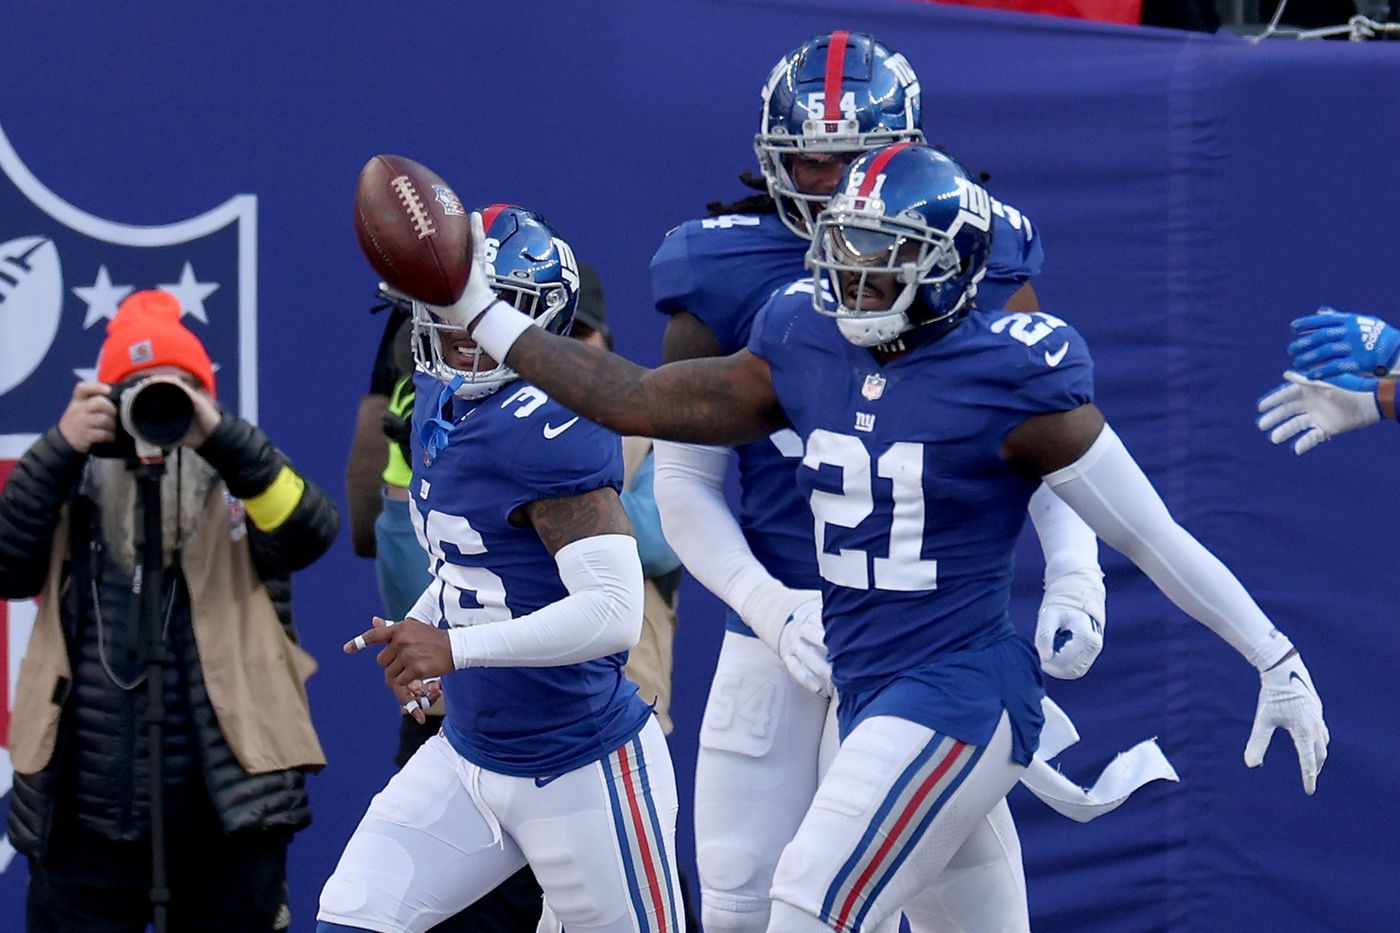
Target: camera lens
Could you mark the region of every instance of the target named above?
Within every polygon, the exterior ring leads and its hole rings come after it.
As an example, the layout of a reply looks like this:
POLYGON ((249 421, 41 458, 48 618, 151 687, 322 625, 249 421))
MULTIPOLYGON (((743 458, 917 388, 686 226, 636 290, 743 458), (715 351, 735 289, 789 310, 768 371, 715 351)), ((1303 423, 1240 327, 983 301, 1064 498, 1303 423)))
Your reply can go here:
POLYGON ((169 447, 176 445, 187 433, 194 416, 193 403, 186 390, 174 383, 152 379, 132 388, 133 397, 124 413, 127 430, 154 446, 169 447))

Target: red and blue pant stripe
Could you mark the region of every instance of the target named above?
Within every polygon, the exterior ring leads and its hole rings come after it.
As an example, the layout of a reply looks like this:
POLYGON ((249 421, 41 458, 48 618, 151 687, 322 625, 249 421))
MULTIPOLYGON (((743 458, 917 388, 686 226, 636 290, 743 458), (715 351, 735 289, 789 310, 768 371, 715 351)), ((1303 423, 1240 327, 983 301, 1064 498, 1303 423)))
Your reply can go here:
POLYGON ((674 933, 678 930, 675 892, 673 886, 670 859, 653 795, 639 738, 634 738, 601 762, 610 801, 614 824, 638 930, 644 933, 674 933))
POLYGON ((837 873, 823 901, 820 919, 841 933, 859 930, 868 912, 945 805, 975 767, 983 749, 935 732, 890 788, 853 851, 837 873))

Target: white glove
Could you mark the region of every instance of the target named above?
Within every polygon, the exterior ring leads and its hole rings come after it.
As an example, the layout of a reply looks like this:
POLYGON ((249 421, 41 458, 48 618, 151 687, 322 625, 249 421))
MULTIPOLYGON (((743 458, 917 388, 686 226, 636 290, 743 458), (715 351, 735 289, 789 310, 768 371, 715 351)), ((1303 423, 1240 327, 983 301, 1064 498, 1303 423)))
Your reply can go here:
POLYGON ((492 287, 492 279, 485 260, 485 244, 486 240, 481 213, 473 211, 470 218, 472 251, 470 272, 463 293, 453 304, 446 306, 427 305, 445 323, 463 329, 468 327, 492 304, 499 299, 492 287))
POLYGON ((1105 597, 1101 571, 1082 569, 1058 577, 1048 583, 1037 619, 1035 643, 1044 672, 1059 679, 1077 679, 1086 673, 1102 650, 1104 637, 1105 597))
POLYGON ((1309 796, 1315 792, 1317 777, 1326 760, 1330 734, 1323 718, 1323 707, 1309 673, 1300 656, 1294 653, 1269 670, 1260 673, 1261 686, 1253 727, 1244 752, 1244 762, 1249 767, 1257 767, 1262 763, 1274 732, 1277 728, 1284 728, 1291 734, 1299 759, 1304 790, 1309 796))
POLYGON ((778 653, 792 678, 804 688, 823 697, 831 697, 831 671, 824 642, 824 631, 821 619, 821 599, 816 596, 793 609, 778 637, 778 653))
POLYGON ((1376 394, 1376 378, 1351 375, 1329 377, 1327 381, 1311 380, 1294 371, 1284 372, 1286 382, 1259 400, 1257 426, 1262 431, 1270 431, 1271 443, 1280 444, 1298 436, 1292 445, 1295 454, 1301 455, 1334 436, 1367 426, 1380 420, 1381 413, 1376 394))

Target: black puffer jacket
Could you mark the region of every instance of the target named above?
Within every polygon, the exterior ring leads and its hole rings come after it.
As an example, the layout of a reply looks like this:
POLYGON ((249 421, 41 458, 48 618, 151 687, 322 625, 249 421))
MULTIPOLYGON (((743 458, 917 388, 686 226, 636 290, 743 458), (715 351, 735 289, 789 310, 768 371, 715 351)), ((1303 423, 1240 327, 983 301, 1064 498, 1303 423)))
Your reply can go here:
MULTIPOLYGON (((38 775, 16 776, 8 828, 17 850, 42 855, 57 804, 88 827, 116 840, 140 837, 147 818, 145 733, 140 719, 145 708, 145 688, 123 692, 105 668, 126 679, 139 672, 126 655, 124 631, 130 606, 129 583, 101 559, 102 533, 79 484, 87 458, 70 447, 55 427, 33 445, 17 465, 0 494, 0 598, 25 598, 40 592, 47 574, 53 538, 63 505, 69 506, 71 537, 63 578, 61 617, 75 681, 67 687, 57 747, 49 766, 38 775), (93 582, 104 625, 104 652, 97 652, 93 582)), ((293 832, 311 821, 302 775, 298 770, 249 775, 237 761, 222 734, 206 692, 189 617, 189 600, 182 576, 174 567, 166 578, 170 621, 167 635, 165 785, 172 818, 208 798, 227 832, 254 829, 293 832)), ((247 523, 251 556, 288 634, 295 639, 290 606, 290 575, 324 554, 339 527, 335 505, 317 486, 307 481, 301 501, 283 524, 266 533, 247 523)), ((288 462, 256 426, 228 415, 197 453, 216 469, 232 496, 247 500, 266 490, 288 462)))

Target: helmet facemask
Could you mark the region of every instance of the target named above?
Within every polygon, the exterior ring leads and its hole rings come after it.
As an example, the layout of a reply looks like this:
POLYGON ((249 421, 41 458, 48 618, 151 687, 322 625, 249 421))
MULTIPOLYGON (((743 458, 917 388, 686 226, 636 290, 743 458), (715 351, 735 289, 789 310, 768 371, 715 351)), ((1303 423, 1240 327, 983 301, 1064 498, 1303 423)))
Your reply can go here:
POLYGON ((789 166, 792 158, 799 155, 830 154, 846 157, 847 164, 865 152, 899 142, 923 142, 923 133, 916 129, 907 131, 882 129, 861 134, 855 118, 831 121, 815 118, 802 120, 801 135, 790 134, 784 126, 776 126, 755 136, 755 151, 770 194, 777 205, 779 216, 790 230, 804 239, 811 239, 814 233, 816 218, 832 196, 832 192, 802 191, 793 179, 789 166))
MULTIPOLYGON (((579 273, 572 249, 540 214, 511 204, 493 204, 483 209, 485 268, 496 295, 529 317, 535 325, 557 334, 565 334, 571 324, 578 300, 579 273)), ((514 370, 484 354, 465 330, 441 322, 425 305, 413 302, 413 348, 417 370, 453 386, 457 396, 467 399, 481 399, 519 377, 514 370)))
MULTIPOLYGON (((500 361, 492 361, 469 337, 465 330, 440 320, 421 302, 413 301, 413 350, 416 369, 447 384, 461 376, 455 395, 470 400, 484 398, 518 377, 517 373, 500 361), (469 367, 452 366, 443 344, 450 346, 455 342, 462 347, 452 353, 456 359, 466 358, 471 361, 469 367)), ((532 318, 534 324, 545 328, 569 305, 569 295, 565 284, 557 282, 538 285, 519 273, 511 276, 491 275, 492 285, 499 298, 532 318)))
POLYGON ((885 217, 879 199, 835 195, 827 209, 819 217, 806 261, 823 287, 813 289, 813 305, 818 312, 834 318, 846 339, 859 346, 875 346, 891 342, 914 325, 946 320, 961 311, 975 294, 975 284, 961 294, 951 308, 928 302, 962 271, 962 259, 951 236, 926 226, 921 218, 885 217), (878 298, 879 307, 862 307, 867 296, 878 298), (915 308, 915 298, 922 298, 924 307, 915 308))

